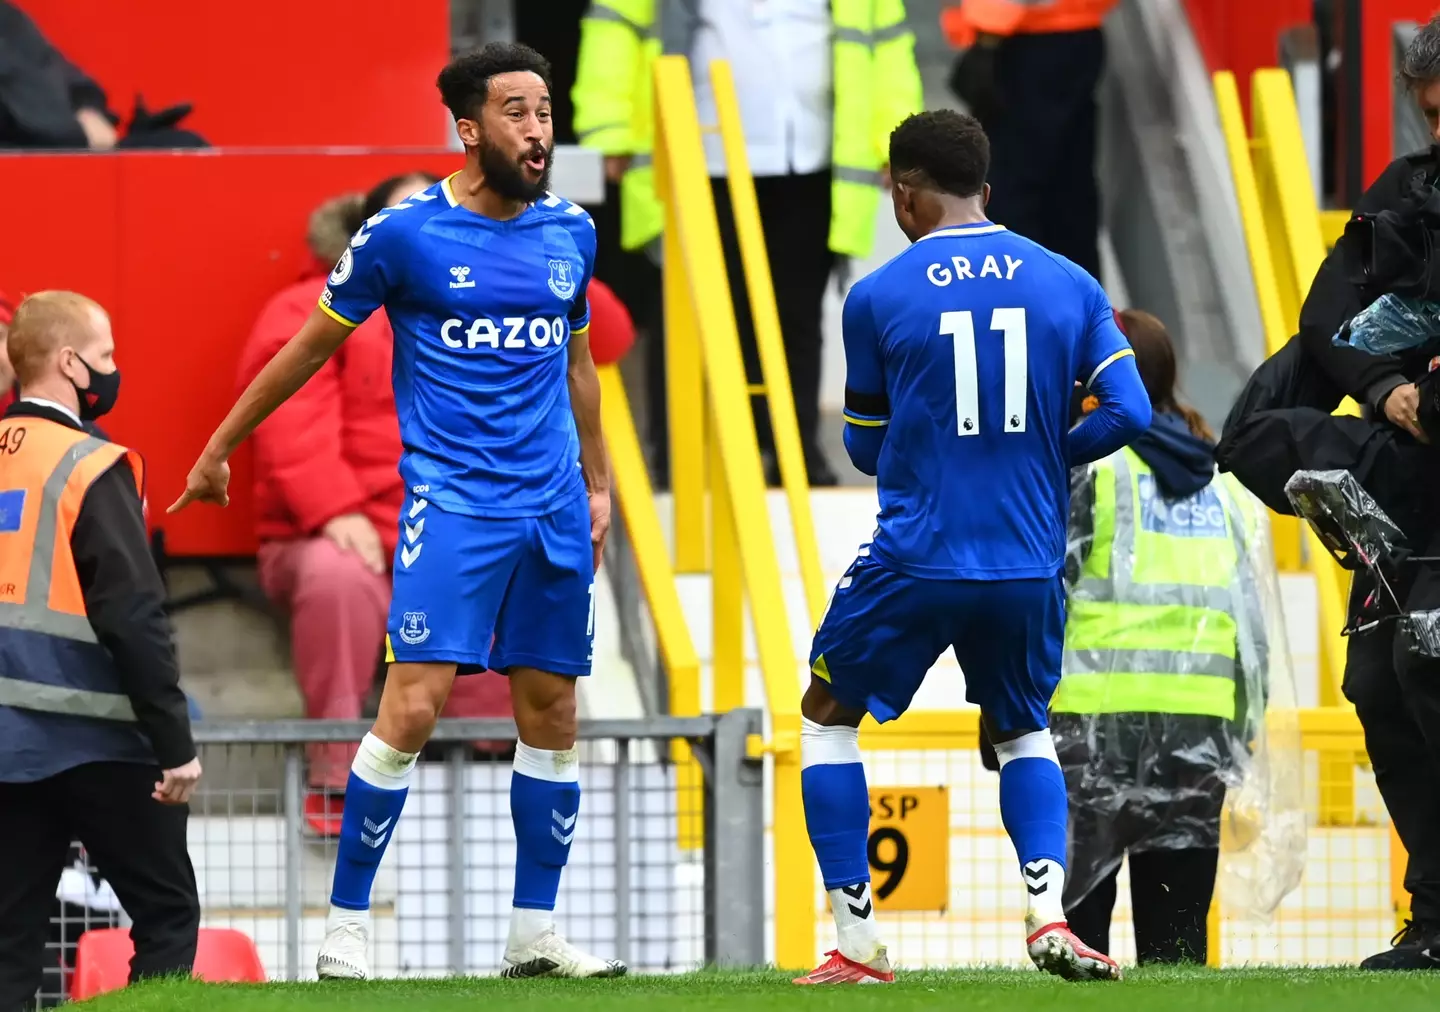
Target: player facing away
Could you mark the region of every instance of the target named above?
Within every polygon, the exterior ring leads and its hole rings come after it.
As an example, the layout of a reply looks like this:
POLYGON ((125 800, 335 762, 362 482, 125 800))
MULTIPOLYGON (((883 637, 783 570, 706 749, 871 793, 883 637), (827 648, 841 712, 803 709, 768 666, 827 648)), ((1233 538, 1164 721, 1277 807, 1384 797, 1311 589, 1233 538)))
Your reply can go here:
POLYGON ((590 672, 594 581, 610 519, 608 464, 600 427, 599 383, 589 349, 587 292, 597 244, 592 220, 580 207, 546 192, 553 147, 548 63, 525 45, 493 44, 450 63, 437 81, 466 151, 459 173, 368 218, 334 268, 316 311, 252 382, 207 444, 172 512, 191 501, 227 502, 228 458, 249 433, 320 368, 358 324, 383 306, 395 332, 393 378, 403 444, 400 472, 412 495, 402 509, 386 647, 389 668, 376 722, 361 744, 348 781, 327 930, 316 964, 320 978, 368 978, 369 905, 374 875, 399 819, 416 762, 457 675, 491 668, 509 675, 518 733, 510 804, 517 847, 513 907, 504 959, 506 976, 610 977, 624 974, 626 966, 581 952, 555 933, 553 910, 579 813, 575 679, 590 672))
POLYGON ((1097 282, 1069 261, 985 219, 989 141, 973 117, 945 110, 914 115, 894 130, 889 145, 895 215, 912 246, 852 287, 844 306, 846 450, 859 470, 878 477, 879 528, 840 581, 812 646, 812 679, 802 701, 802 791, 807 824, 837 926, 838 947, 821 966, 795 983, 889 982, 893 973, 875 921, 867 861, 868 793, 856 729, 867 711, 882 723, 903 714, 927 672, 946 648, 952 648, 965 674, 967 699, 979 706, 1001 761, 1000 808, 1027 894, 1026 942, 1035 965, 1069 979, 1116 979, 1119 968, 1106 955, 1087 949, 1067 928, 1061 903, 1067 846, 1067 798, 1047 720, 1047 706, 1060 677, 1065 611, 1063 574, 1070 467, 1104 457, 1143 432, 1150 422, 1149 404, 1130 349, 1097 282), (1097 395, 1101 406, 1072 431, 1067 424, 1076 379, 1097 395))

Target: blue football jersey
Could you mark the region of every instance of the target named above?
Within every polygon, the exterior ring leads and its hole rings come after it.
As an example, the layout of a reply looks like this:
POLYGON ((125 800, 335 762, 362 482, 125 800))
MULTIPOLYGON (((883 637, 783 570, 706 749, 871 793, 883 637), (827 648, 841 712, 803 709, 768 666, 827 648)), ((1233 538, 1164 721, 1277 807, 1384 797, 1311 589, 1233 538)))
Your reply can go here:
POLYGON ((346 325, 356 326, 383 305, 394 333, 393 380, 403 448, 400 472, 410 490, 449 511, 488 517, 542 516, 562 507, 584 491, 578 441, 567 384, 568 343, 589 325, 587 292, 597 244, 593 220, 580 206, 549 194, 509 221, 492 220, 458 204, 447 179, 367 219, 332 272, 320 303, 322 310, 346 325))
POLYGON ((851 288, 842 314, 847 361, 847 424, 886 427, 877 463, 880 512, 871 554, 885 566, 916 577, 975 580, 1040 578, 1056 575, 1063 566, 1069 491, 1067 439, 1074 382, 1086 382, 1130 351, 1100 284, 1073 263, 995 224, 945 228, 926 236, 851 288), (858 410, 849 400, 854 399, 874 409, 858 410))

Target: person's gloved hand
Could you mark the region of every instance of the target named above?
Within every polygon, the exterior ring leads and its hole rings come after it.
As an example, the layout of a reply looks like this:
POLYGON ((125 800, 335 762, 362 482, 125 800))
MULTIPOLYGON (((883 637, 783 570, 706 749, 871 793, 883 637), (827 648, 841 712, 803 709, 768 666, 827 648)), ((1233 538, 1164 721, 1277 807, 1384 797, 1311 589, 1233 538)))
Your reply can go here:
POLYGON ((193 109, 192 104, 178 104, 152 113, 146 108, 143 97, 137 96, 133 115, 127 130, 127 135, 148 133, 171 129, 177 126, 193 109))
POLYGON ((1004 111, 1004 100, 998 81, 999 37, 981 36, 955 60, 948 82, 952 91, 987 128, 999 120, 1004 111))

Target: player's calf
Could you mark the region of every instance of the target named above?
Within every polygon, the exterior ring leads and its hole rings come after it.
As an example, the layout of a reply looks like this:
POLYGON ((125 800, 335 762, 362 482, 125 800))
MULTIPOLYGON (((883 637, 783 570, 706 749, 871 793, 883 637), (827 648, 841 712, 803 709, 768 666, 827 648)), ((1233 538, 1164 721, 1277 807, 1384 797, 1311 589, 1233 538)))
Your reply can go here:
POLYGON ((370 895, 374 878, 404 805, 418 753, 396 751, 371 732, 361 742, 348 781, 326 933, 317 958, 317 974, 322 978, 365 979, 370 976, 368 957, 370 895))
POLYGON ((510 672, 515 714, 521 741, 517 743, 511 782, 511 811, 517 846, 515 880, 511 921, 504 957, 503 976, 613 977, 625 974, 627 967, 618 961, 604 960, 577 949, 556 933, 553 914, 563 869, 578 830, 580 795, 574 679, 521 667, 510 672))
POLYGON ((869 817, 869 802, 864 768, 858 744, 858 723, 862 714, 847 710, 832 698, 824 685, 814 681, 802 702, 802 795, 808 833, 821 870, 837 931, 837 949, 828 961, 796 983, 819 983, 871 981, 893 979, 885 949, 879 938, 870 886, 866 851, 869 817))
POLYGON ((366 979, 369 975, 368 953, 370 896, 376 872, 398 824, 419 752, 431 732, 454 676, 454 665, 416 664, 393 664, 389 672, 374 730, 363 738, 348 779, 326 935, 317 958, 317 973, 323 978, 366 979))
POLYGON ((995 734, 995 749, 1000 768, 1000 805, 1002 820, 1020 859, 1020 871, 1027 898, 1026 929, 1027 950, 1037 967, 1071 980, 1090 979, 1118 979, 1120 971, 1112 959, 1083 945, 1068 929, 1063 904, 1068 824, 1068 805, 1065 784, 1049 729, 995 734))

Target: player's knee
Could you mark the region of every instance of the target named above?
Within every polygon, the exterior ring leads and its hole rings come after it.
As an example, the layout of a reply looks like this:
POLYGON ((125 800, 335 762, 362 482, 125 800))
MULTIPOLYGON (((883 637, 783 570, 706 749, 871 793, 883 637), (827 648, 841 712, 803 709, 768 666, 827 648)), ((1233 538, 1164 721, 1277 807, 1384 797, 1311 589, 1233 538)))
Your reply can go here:
POLYGON ((422 683, 402 686, 392 693, 387 693, 383 708, 383 716, 398 730, 406 745, 418 737, 423 741, 433 729, 443 705, 443 700, 437 700, 426 685, 422 683))
POLYGON ((531 672, 526 675, 512 676, 511 686, 516 722, 523 741, 535 747, 550 748, 567 748, 573 745, 578 725, 577 703, 574 679, 537 672, 531 672))

